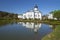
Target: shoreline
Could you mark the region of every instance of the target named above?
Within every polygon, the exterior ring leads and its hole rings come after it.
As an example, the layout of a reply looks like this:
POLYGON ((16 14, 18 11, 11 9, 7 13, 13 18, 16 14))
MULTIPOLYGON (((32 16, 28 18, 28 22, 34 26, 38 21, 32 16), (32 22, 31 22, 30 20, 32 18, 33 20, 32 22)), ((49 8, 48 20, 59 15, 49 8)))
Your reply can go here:
POLYGON ((11 22, 29 22, 40 23, 50 24, 55 25, 60 25, 60 21, 56 20, 18 20, 14 19, 16 20, 12 19, 10 20, 0 20, 0 24, 6 22, 4 23, 8 22, 6 23, 11 22))
POLYGON ((17 22, 29 22, 40 23, 50 24, 54 25, 57 24, 55 25, 60 25, 60 21, 56 20, 17 20, 17 22))

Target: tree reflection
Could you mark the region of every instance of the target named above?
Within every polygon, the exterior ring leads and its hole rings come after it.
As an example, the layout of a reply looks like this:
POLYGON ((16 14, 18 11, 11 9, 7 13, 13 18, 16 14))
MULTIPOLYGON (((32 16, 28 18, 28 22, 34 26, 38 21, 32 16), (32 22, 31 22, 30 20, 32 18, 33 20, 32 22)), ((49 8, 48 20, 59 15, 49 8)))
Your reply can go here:
POLYGON ((55 29, 57 25, 49 25, 50 28, 55 29))
POLYGON ((60 25, 49 25, 49 28, 50 26, 53 30, 54 31, 44 37, 43 40, 60 40, 60 25))

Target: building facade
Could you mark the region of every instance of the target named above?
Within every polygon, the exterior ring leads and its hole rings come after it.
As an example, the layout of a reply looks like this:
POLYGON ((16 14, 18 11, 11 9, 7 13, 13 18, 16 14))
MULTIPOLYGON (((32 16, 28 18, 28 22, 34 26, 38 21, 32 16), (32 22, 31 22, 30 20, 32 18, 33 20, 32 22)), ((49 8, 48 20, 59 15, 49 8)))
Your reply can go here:
POLYGON ((48 19, 53 19, 53 14, 48 14, 48 19))
POLYGON ((22 17, 21 14, 19 18, 19 14, 18 17, 19 19, 21 17, 22 19, 38 19, 42 20, 42 13, 38 10, 38 6, 36 4, 33 9, 28 11, 23 14, 22 13, 23 17, 22 17))
POLYGON ((53 17, 53 16, 52 12, 51 14, 48 14, 48 19, 59 20, 57 18, 53 17))

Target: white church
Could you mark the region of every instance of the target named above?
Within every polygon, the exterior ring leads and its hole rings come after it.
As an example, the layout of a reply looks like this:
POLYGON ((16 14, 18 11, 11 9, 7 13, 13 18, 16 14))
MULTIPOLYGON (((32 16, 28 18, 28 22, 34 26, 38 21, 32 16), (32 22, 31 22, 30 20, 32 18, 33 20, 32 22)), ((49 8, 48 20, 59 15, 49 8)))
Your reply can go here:
POLYGON ((28 11, 21 15, 18 15, 18 18, 27 19, 38 19, 42 20, 42 13, 38 10, 38 6, 36 4, 33 9, 28 11))

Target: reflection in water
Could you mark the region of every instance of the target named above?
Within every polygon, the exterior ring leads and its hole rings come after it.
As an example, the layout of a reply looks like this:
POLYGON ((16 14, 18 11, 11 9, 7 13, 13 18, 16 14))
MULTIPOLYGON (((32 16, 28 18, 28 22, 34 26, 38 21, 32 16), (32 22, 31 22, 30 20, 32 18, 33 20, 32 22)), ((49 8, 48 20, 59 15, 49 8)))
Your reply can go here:
POLYGON ((36 32, 40 29, 38 28, 41 28, 41 23, 34 23, 30 22, 32 23, 26 22, 27 23, 21 22, 17 23, 20 24, 24 25, 23 26, 32 30, 34 30, 34 32, 36 32))
POLYGON ((55 29, 57 25, 49 25, 50 28, 55 29))
POLYGON ((17 23, 20 24, 24 27, 28 29, 30 29, 31 32, 31 30, 35 32, 34 33, 33 40, 41 40, 40 36, 39 35, 38 31, 41 27, 41 23, 34 23, 30 22, 32 23, 27 22, 23 23, 25 22, 21 22, 17 23))
POLYGON ((48 26, 50 25, 38 23, 27 22, 23 23, 25 22, 18 22, 20 23, 15 23, 4 25, 3 24, 3 28, 1 25, 0 30, 0 40, 41 40, 43 37, 51 32, 52 32, 52 28, 50 27, 48 26))

